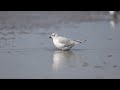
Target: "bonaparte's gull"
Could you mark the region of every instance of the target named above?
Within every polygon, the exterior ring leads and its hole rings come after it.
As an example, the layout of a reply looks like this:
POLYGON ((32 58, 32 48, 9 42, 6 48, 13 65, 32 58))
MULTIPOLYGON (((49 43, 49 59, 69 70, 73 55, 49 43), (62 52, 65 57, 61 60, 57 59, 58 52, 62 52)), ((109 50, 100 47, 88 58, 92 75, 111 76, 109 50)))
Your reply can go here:
POLYGON ((62 51, 66 50, 70 50, 75 44, 77 44, 81 43, 87 40, 72 40, 65 37, 62 37, 60 36, 56 33, 52 33, 50 37, 48 37, 53 39, 53 44, 59 49, 64 50, 62 51))
POLYGON ((116 13, 116 11, 109 11, 110 15, 115 15, 116 13))
POLYGON ((112 26, 114 30, 115 28, 115 26, 118 22, 118 15, 119 11, 109 11, 109 12, 112 17, 110 23, 112 26))

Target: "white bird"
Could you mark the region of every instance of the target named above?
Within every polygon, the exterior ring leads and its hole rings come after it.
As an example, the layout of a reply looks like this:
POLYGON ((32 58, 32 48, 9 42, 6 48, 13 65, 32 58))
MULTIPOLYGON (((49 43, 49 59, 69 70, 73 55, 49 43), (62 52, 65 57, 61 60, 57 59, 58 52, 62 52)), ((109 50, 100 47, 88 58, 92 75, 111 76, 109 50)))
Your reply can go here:
POLYGON ((113 18, 114 19, 118 18, 117 17, 117 13, 118 15, 119 11, 109 11, 109 13, 113 18))
POLYGON ((115 29, 115 27, 118 21, 118 16, 117 15, 119 11, 109 11, 109 13, 112 17, 111 21, 110 22, 111 26, 112 24, 113 29, 115 29))
POLYGON ((116 11, 109 11, 110 15, 112 15, 112 16, 116 14, 116 11))
POLYGON ((72 40, 65 37, 62 37, 57 34, 58 33, 54 33, 52 34, 50 35, 52 36, 48 37, 53 39, 53 43, 55 46, 56 47, 59 49, 63 50, 61 51, 69 50, 76 44, 82 43, 83 42, 87 40, 72 40))

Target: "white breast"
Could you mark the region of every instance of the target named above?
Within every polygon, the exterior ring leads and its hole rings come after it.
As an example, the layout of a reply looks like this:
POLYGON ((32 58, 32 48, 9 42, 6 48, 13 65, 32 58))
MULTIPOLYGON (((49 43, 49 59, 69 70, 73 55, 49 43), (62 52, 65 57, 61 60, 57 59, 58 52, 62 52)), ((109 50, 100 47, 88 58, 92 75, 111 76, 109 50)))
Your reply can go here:
POLYGON ((63 44, 59 43, 57 39, 53 39, 53 42, 54 44, 58 49, 67 50, 71 49, 74 45, 75 44, 70 45, 66 47, 65 44, 63 44))
POLYGON ((64 44, 59 43, 57 39, 53 39, 53 42, 55 46, 59 49, 60 49, 64 48, 64 44))

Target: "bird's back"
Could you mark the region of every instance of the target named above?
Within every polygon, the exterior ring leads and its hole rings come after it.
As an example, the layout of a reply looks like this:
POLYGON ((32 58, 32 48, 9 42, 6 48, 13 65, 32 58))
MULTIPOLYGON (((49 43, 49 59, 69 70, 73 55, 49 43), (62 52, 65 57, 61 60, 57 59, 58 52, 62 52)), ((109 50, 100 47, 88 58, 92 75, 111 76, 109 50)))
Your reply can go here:
POLYGON ((62 36, 58 37, 58 42, 62 43, 60 44, 71 45, 76 43, 74 41, 69 39, 65 37, 60 37, 62 36))

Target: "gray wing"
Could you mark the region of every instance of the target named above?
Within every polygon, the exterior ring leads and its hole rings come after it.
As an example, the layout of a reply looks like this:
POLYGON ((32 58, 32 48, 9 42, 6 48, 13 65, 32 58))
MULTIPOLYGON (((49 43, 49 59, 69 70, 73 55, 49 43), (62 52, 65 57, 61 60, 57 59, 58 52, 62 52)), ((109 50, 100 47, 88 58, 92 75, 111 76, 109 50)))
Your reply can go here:
POLYGON ((64 37, 58 37, 58 42, 65 45, 66 46, 70 46, 75 44, 75 42, 74 41, 64 37))

